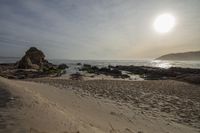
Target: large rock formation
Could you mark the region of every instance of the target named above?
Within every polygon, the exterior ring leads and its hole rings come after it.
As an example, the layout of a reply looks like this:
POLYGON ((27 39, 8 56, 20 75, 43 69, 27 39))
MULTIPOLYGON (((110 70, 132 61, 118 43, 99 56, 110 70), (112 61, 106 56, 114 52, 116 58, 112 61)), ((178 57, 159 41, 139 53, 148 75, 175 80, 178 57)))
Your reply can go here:
POLYGON ((32 47, 28 50, 27 50, 25 54, 19 62, 17 62, 17 68, 22 69, 38 69, 36 70, 42 69, 45 62, 46 62, 45 60, 45 56, 43 52, 39 50, 35 47, 32 47))
POLYGON ((64 64, 58 65, 53 64, 45 60, 45 56, 43 52, 34 47, 31 47, 30 49, 26 51, 25 55, 21 58, 21 60, 16 63, 2 64, 0 64, 0 76, 7 78, 17 79, 34 78, 44 77, 51 76, 60 76, 66 72, 65 69, 69 67, 68 66, 64 64))

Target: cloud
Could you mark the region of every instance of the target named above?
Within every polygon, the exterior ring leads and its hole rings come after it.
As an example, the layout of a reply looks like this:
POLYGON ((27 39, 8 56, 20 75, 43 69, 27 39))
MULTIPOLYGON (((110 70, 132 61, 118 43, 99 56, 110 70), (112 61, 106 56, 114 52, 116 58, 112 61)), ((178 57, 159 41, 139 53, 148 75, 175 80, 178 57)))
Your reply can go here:
MULTIPOLYGON (((124 58, 132 58, 131 54, 135 52, 139 54, 133 54, 133 58, 141 57, 141 53, 146 56, 151 56, 150 53, 143 53, 143 51, 149 51, 144 47, 148 46, 148 41, 152 45, 151 48, 157 48, 150 42, 159 42, 156 40, 160 40, 160 36, 155 34, 152 29, 151 24, 156 14, 162 13, 162 10, 169 9, 180 16, 179 17, 185 18, 180 26, 186 25, 184 34, 177 30, 182 30, 181 28, 177 29, 176 33, 179 40, 172 41, 167 37, 169 43, 177 42, 179 46, 183 42, 181 37, 190 34, 194 34, 193 39, 196 43, 200 39, 194 36, 199 32, 199 19, 200 17, 197 11, 199 11, 198 5, 200 5, 199 1, 195 0, 189 3, 185 1, 181 3, 177 0, 171 0, 163 2, 156 0, 149 1, 145 0, 144 1, 130 0, 83 0, 34 0, 0 0, 0 52, 11 50, 14 56, 20 55, 23 51, 21 51, 33 45, 43 49, 47 52, 50 58, 62 58, 85 59, 91 58, 94 59, 109 59, 120 58, 120 54, 124 58), (194 19, 189 21, 188 18, 194 19), (141 50, 141 52, 136 51, 141 50)), ((184 42, 190 41, 189 40, 184 40, 184 42)), ((191 49, 194 48, 191 44, 191 49)))

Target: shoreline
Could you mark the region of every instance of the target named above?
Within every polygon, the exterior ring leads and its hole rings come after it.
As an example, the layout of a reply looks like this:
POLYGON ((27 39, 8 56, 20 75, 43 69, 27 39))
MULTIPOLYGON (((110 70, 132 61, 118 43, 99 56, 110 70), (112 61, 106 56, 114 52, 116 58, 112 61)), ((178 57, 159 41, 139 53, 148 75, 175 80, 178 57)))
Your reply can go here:
POLYGON ((86 77, 89 79, 93 79, 91 78, 98 79, 105 79, 112 79, 119 80, 117 79, 132 80, 174 80, 186 82, 194 84, 200 84, 200 69, 196 68, 192 68, 172 67, 167 68, 155 67, 145 66, 123 65, 118 65, 114 66, 110 65, 102 67, 95 65, 77 63, 76 65, 71 68, 65 64, 55 65, 51 63, 48 64, 49 69, 41 66, 41 69, 33 69, 35 68, 29 69, 24 69, 18 68, 16 67, 16 63, 6 63, 8 64, 3 63, 5 64, 0 64, 0 76, 10 79, 23 79, 34 78, 55 77, 66 77, 66 74, 67 75, 73 78, 74 77, 78 79, 79 78, 86 77), (73 71, 70 69, 74 69, 73 72, 69 72, 69 73, 66 71, 73 71))

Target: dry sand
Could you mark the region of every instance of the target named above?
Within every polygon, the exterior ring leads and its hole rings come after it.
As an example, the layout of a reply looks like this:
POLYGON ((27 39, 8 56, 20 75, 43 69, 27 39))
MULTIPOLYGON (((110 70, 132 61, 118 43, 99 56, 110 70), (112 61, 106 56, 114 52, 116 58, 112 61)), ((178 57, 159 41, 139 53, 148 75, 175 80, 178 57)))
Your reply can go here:
POLYGON ((33 80, 35 82, 25 81, 19 81, 0 78, 0 86, 9 99, 6 103, 6 106, 0 107, 0 126, 0 132, 5 133, 86 133, 199 133, 200 121, 199 111, 200 95, 200 87, 185 83, 174 81, 142 81, 138 82, 132 81, 111 81, 104 80, 76 81, 48 78, 33 80))

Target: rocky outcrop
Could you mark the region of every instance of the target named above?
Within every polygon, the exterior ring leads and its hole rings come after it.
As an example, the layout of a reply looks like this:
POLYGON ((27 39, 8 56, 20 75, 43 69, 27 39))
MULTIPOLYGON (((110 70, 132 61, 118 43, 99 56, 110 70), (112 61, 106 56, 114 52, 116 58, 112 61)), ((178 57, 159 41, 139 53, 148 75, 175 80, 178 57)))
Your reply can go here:
POLYGON ((22 69, 36 69, 38 70, 43 68, 43 65, 45 61, 45 56, 43 52, 39 50, 35 47, 31 47, 25 54, 19 62, 17 62, 17 68, 22 69))
POLYGON ((110 68, 117 70, 131 72, 129 73, 140 75, 142 79, 143 78, 147 80, 155 80, 166 79, 177 80, 192 83, 196 84, 200 84, 200 69, 191 68, 187 68, 173 67, 167 69, 154 67, 140 66, 136 66, 130 65, 132 66, 110 66, 110 68))
POLYGON ((132 66, 134 65, 126 66, 119 65, 117 66, 108 66, 107 68, 103 67, 104 68, 98 68, 97 66, 93 66, 86 64, 84 64, 80 70, 81 71, 85 71, 89 73, 98 74, 96 75, 102 74, 112 76, 115 78, 121 78, 123 79, 130 78, 130 75, 138 75, 142 78, 146 80, 168 80, 166 79, 182 81, 195 84, 200 84, 200 69, 191 68, 187 68, 173 67, 167 69, 155 67, 141 66, 132 66), (126 72, 128 74, 123 74, 122 72, 126 72))
POLYGON ((31 47, 30 49, 26 51, 25 55, 21 58, 21 60, 14 64, 15 63, 5 64, 0 64, 0 76, 7 78, 14 79, 18 79, 35 78, 51 76, 60 76, 63 74, 65 74, 65 69, 69 67, 65 64, 57 65, 51 63, 46 60, 45 61, 45 56, 43 52, 40 50, 34 47, 31 47))
POLYGON ((120 78, 125 79, 130 78, 130 76, 126 74, 123 74, 121 70, 114 69, 110 67, 105 67, 99 68, 96 66, 92 66, 88 64, 84 64, 81 69, 78 69, 81 71, 85 71, 89 73, 93 73, 98 75, 102 74, 108 76, 112 76, 114 78, 120 78))

